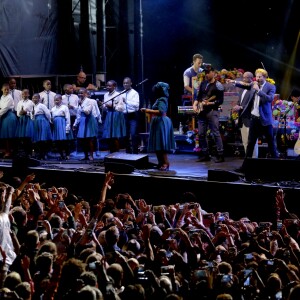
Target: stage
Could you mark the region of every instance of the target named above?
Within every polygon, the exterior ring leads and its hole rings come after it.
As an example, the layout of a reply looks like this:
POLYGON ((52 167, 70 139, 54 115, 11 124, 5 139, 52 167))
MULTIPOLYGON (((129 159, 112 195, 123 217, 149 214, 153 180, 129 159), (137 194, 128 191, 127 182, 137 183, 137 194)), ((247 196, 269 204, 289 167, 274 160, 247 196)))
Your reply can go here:
POLYGON ((128 193, 135 199, 145 199, 147 203, 155 205, 175 203, 181 201, 183 192, 193 192, 196 196, 203 209, 210 212, 229 211, 233 218, 238 218, 246 216, 253 220, 262 221, 270 220, 273 216, 273 208, 276 192, 279 187, 283 188, 286 194, 286 201, 287 207, 290 211, 300 215, 300 208, 296 201, 300 195, 300 161, 293 157, 286 159, 249 159, 247 167, 247 171, 244 175, 238 173, 233 170, 240 167, 243 161, 242 157, 232 156, 225 156, 225 163, 215 163, 213 159, 208 162, 197 162, 197 155, 193 153, 169 153, 170 167, 170 172, 163 172, 156 169, 156 158, 154 154, 127 154, 122 151, 110 154, 106 151, 98 151, 93 161, 80 161, 84 153, 72 153, 70 161, 58 161, 56 155, 52 154, 47 161, 29 160, 24 166, 24 161, 3 159, 0 160, 0 169, 4 171, 4 182, 11 176, 19 176, 23 179, 25 174, 36 173, 35 182, 45 183, 47 188, 53 186, 59 187, 63 186, 67 187, 70 193, 81 196, 93 204, 98 201, 106 171, 111 171, 115 173, 115 183, 113 187, 108 193, 108 198, 112 198, 118 193, 128 193))

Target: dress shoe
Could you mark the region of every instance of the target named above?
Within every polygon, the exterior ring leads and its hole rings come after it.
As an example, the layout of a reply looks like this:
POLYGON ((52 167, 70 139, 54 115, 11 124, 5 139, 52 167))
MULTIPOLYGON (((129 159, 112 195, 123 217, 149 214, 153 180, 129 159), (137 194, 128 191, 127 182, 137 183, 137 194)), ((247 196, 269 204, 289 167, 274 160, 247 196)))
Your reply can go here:
POLYGON ((204 155, 206 156, 200 157, 197 161, 197 162, 201 162, 210 161, 210 156, 208 155, 204 155))

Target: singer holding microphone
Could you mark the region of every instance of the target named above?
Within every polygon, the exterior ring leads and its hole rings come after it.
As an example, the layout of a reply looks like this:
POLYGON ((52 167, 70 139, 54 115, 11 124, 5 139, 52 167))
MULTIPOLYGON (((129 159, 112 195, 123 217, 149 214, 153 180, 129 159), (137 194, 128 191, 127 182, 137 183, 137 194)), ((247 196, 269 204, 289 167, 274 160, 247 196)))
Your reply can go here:
POLYGON ((126 76, 123 80, 123 85, 125 92, 121 96, 125 105, 124 115, 125 119, 126 127, 126 134, 125 143, 126 153, 134 154, 138 154, 138 150, 139 144, 137 129, 138 129, 139 109, 140 104, 139 93, 132 88, 132 79, 126 76))
POLYGON ((236 86, 250 90, 253 90, 251 117, 250 121, 248 143, 244 161, 242 165, 239 169, 236 169, 236 171, 243 173, 245 172, 245 162, 246 158, 252 157, 254 148, 256 142, 259 137, 265 136, 266 140, 268 144, 269 155, 273 158, 278 158, 278 155, 276 145, 274 138, 273 126, 272 109, 272 103, 276 90, 276 86, 270 83, 266 80, 268 77, 268 73, 265 69, 259 68, 255 70, 255 81, 249 84, 240 81, 238 82, 233 82, 236 86))

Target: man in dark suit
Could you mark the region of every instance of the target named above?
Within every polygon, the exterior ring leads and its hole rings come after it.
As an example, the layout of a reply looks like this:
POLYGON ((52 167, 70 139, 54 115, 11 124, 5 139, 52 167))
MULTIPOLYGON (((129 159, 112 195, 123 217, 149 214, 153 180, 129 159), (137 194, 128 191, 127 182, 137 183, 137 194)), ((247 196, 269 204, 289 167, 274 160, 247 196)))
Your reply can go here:
POLYGON ((245 169, 245 162, 246 158, 252 157, 253 151, 258 137, 265 136, 268 146, 269 153, 272 158, 277 158, 278 156, 276 145, 274 139, 273 128, 272 107, 272 103, 276 89, 275 85, 272 84, 267 81, 268 75, 267 71, 260 68, 255 71, 256 81, 250 84, 246 84, 242 82, 235 82, 236 86, 245 88, 253 91, 253 96, 251 101, 253 104, 251 111, 251 117, 249 131, 248 143, 244 161, 242 167, 237 170, 244 173, 245 169))
MULTIPOLYGON (((239 115, 238 120, 238 125, 241 131, 242 142, 244 147, 245 153, 246 153, 248 142, 249 130, 251 118, 251 112, 253 104, 253 99, 255 91, 254 89, 246 90, 248 89, 240 89, 238 103, 233 108, 233 112, 238 112, 239 115)), ((243 82, 251 84, 253 80, 253 73, 248 71, 243 73, 243 82)), ((254 158, 258 158, 258 144, 256 140, 252 157, 254 158)), ((232 79, 226 82, 234 82, 232 79)))

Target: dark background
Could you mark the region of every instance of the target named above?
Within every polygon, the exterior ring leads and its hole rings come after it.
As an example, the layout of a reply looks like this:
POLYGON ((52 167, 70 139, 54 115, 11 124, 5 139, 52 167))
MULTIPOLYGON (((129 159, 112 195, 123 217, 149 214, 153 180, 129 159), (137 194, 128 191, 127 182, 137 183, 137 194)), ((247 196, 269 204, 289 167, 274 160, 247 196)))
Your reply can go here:
POLYGON ((141 106, 147 105, 152 101, 151 86, 158 81, 167 81, 170 85, 170 114, 177 128, 177 106, 181 104, 181 97, 183 90, 183 72, 192 62, 193 53, 201 53, 204 57, 204 62, 212 64, 217 70, 239 68, 254 72, 256 68, 265 67, 271 78, 275 80, 277 89, 282 99, 287 99, 292 89, 300 85, 299 52, 298 42, 299 36, 299 2, 291 0, 281 1, 262 0, 258 1, 233 0, 229 1, 213 0, 107 0, 82 0, 76 1, 40 0, 0 0, 0 74, 2 83, 10 76, 17 76, 19 88, 42 89, 42 82, 45 76, 53 78, 55 91, 61 92, 61 86, 67 81, 74 81, 81 67, 89 76, 90 81, 96 84, 96 74, 103 74, 105 80, 101 83, 102 87, 108 79, 116 79, 121 90, 123 77, 130 76, 135 84, 147 79, 145 83, 136 88, 141 94, 141 106))

